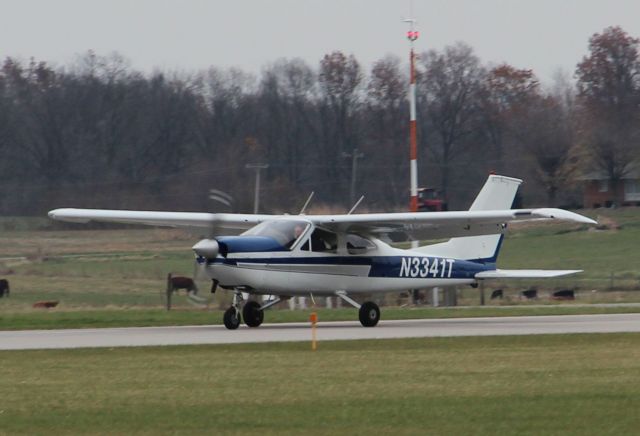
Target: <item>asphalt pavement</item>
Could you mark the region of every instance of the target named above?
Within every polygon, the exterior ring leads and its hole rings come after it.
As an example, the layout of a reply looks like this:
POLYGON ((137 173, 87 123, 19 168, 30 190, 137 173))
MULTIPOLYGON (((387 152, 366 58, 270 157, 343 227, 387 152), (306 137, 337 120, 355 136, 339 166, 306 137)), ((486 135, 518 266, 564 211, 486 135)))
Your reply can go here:
MULTIPOLYGON (((318 341, 341 340, 434 337, 475 336, 627 332, 640 332, 640 313, 627 314, 497 317, 441 319, 397 320, 381 321, 377 327, 364 328, 357 321, 345 322, 319 322, 317 330, 318 341)), ((159 327, 42 330, 0 331, 0 350, 55 349, 98 347, 150 346, 200 344, 259 343, 267 342, 311 341, 310 323, 284 323, 280 324, 265 324, 256 329, 243 326, 233 332, 220 325, 159 327)))

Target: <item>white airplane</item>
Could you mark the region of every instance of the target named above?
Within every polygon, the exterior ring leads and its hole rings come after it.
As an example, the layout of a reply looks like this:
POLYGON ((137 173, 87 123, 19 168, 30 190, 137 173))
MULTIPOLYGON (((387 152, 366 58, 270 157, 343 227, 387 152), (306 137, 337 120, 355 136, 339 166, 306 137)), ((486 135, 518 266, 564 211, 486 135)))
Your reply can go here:
POLYGON ((82 209, 57 209, 49 212, 49 217, 56 220, 83 223, 97 221, 200 229, 213 237, 199 241, 193 247, 197 262, 213 281, 212 292, 219 286, 234 293, 232 306, 224 313, 224 324, 229 330, 238 328, 243 318, 248 327, 258 327, 264 320, 264 310, 291 296, 336 296, 359 309, 360 323, 366 327, 376 326, 380 318, 380 308, 372 301, 359 304, 351 296, 434 287, 466 285, 477 286, 479 280, 507 278, 547 278, 577 273, 582 270, 501 270, 495 266, 508 222, 530 220, 568 221, 596 225, 594 220, 562 209, 548 208, 511 210, 511 205, 521 180, 491 174, 468 211, 326 215, 280 215, 170 212, 82 209), (451 238, 447 241, 411 249, 394 248, 389 243, 410 240, 429 240, 451 238), (253 301, 243 302, 243 293, 278 296, 263 304, 253 301))

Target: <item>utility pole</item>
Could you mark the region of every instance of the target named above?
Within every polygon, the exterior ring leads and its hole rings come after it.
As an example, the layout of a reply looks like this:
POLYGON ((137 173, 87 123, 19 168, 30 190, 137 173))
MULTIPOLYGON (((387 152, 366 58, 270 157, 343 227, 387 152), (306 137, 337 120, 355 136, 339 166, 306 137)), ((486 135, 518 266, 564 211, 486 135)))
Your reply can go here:
POLYGON ((350 204, 353 205, 355 198, 356 183, 357 165, 357 160, 365 156, 363 153, 359 152, 357 148, 355 148, 352 153, 348 153, 344 152, 342 157, 351 158, 352 160, 351 175, 350 198, 350 204))
POLYGON ((255 163, 253 164, 246 164, 246 169, 254 169, 256 173, 255 181, 254 202, 254 214, 257 214, 259 209, 260 187, 260 174, 262 169, 268 168, 268 164, 255 163))

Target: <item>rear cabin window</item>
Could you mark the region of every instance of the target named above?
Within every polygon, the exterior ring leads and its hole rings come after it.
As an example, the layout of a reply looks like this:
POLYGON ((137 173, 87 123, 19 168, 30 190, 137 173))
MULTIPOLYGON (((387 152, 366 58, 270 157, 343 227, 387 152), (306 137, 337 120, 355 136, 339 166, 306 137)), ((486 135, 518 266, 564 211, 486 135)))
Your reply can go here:
POLYGON ((346 239, 347 241, 347 249, 350 254, 361 254, 375 249, 376 247, 374 243, 367 239, 358 235, 354 234, 348 234, 346 239))
POLYGON ((316 252, 324 252, 337 253, 337 236, 335 233, 331 232, 318 228, 316 228, 312 234, 310 238, 311 246, 311 251, 316 252))

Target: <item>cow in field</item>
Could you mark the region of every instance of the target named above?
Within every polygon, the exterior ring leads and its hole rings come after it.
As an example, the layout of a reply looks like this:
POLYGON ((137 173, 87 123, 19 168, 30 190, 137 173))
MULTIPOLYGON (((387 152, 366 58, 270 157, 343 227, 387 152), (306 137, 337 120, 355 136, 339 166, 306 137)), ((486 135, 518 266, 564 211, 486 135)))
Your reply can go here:
POLYGON ((31 306, 34 308, 40 308, 47 309, 56 307, 59 303, 58 301, 40 301, 35 303, 31 306))
POLYGON ((574 290, 566 289, 554 292, 551 298, 552 299, 554 300, 565 301, 575 300, 575 295, 574 290))
POLYGON ((181 289, 185 289, 189 293, 193 293, 197 295, 198 289, 193 279, 188 277, 180 276, 173 276, 170 272, 167 277, 167 292, 174 292, 181 289))

